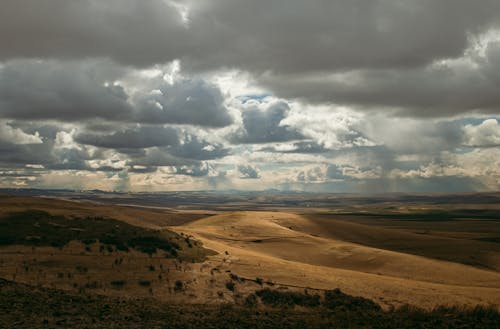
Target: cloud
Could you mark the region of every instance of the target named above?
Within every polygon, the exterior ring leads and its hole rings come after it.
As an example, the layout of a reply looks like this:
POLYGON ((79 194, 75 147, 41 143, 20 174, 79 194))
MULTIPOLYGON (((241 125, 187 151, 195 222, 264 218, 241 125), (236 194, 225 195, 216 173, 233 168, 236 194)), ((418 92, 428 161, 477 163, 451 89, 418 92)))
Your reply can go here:
POLYGON ((296 180, 299 182, 308 183, 317 183, 324 182, 326 178, 325 175, 325 168, 320 166, 316 166, 311 168, 301 171, 297 174, 296 180))
POLYGON ((183 175, 197 177, 207 176, 211 170, 210 166, 206 163, 200 163, 202 164, 188 166, 186 165, 175 167, 175 173, 179 175, 183 175))
POLYGON ((310 154, 319 153, 324 153, 329 151, 328 149, 314 141, 303 140, 305 141, 292 142, 284 143, 277 143, 273 145, 264 147, 259 150, 262 151, 267 152, 286 153, 307 153, 305 154, 312 153, 310 154))
POLYGON ((238 165, 237 168, 240 175, 239 178, 246 179, 256 179, 260 178, 260 175, 257 169, 254 167, 250 165, 238 165))
POLYGON ((462 146, 463 134, 460 121, 434 121, 422 119, 405 118, 397 117, 390 117, 383 115, 371 115, 365 117, 363 121, 357 124, 357 128, 368 138, 378 145, 382 145, 389 150, 397 154, 408 154, 433 155, 442 151, 455 149, 462 146))
POLYGON ((105 135, 100 135, 88 133, 83 133, 76 135, 75 139, 78 143, 100 147, 117 149, 124 148, 130 149, 137 148, 147 148, 157 146, 175 145, 179 143, 178 131, 175 129, 170 127, 154 126, 140 126, 132 128, 128 128, 105 135))
POLYGON ((276 142, 280 142, 304 139, 304 136, 294 129, 287 125, 281 123, 286 117, 290 109, 288 105, 284 102, 277 102, 262 109, 254 106, 244 109, 242 112, 243 129, 230 136, 230 140, 234 143, 254 144, 276 142))
POLYGON ((345 177, 342 170, 339 166, 335 165, 330 165, 327 167, 326 176, 330 179, 344 179, 345 177))
POLYGON ((170 154, 168 148, 152 147, 144 150, 138 154, 131 154, 131 159, 129 162, 129 166, 135 166, 144 167, 152 169, 152 167, 175 166, 190 165, 194 165, 199 163, 198 161, 189 159, 185 159, 174 156, 170 154))
POLYGON ((361 119, 359 114, 352 111, 348 111, 332 107, 322 107, 304 106, 306 109, 296 109, 289 114, 287 118, 283 120, 282 124, 285 124, 298 131, 304 136, 314 142, 310 143, 303 142, 297 145, 299 149, 308 152, 328 150, 335 150, 359 146, 374 146, 375 144, 368 138, 361 133, 358 126, 361 119))
MULTIPOLYGON (((37 1, 27 0, 20 6, 18 1, 6 0, 0 15, 0 59, 45 58, 64 60, 96 58, 108 58, 125 66, 147 67, 179 60, 187 72, 196 73, 232 69, 249 72, 263 85, 280 97, 305 99, 310 102, 343 104, 367 110, 392 108, 407 116, 443 116, 474 111, 497 113, 500 102, 498 94, 500 57, 498 34, 500 27, 500 3, 495 0, 486 0, 476 3, 466 0, 420 0, 332 1, 316 0, 313 4, 289 0, 257 1, 230 0, 216 1, 111 0, 104 3, 94 0, 71 2, 60 0, 37 1)), ((207 125, 217 127, 228 125, 232 121, 220 108, 216 93, 197 82, 158 87, 165 98, 158 94, 146 99, 138 120, 207 125), (196 112, 199 120, 195 119, 192 112, 196 112)), ((94 116, 117 118, 115 108, 120 106, 122 115, 128 107, 119 86, 104 88, 99 84, 90 91, 85 80, 79 85, 71 84, 59 86, 64 92, 53 95, 58 106, 47 106, 44 111, 37 111, 42 117, 52 117, 66 107, 77 108, 70 95, 78 87, 86 92, 78 95, 84 101, 79 108, 87 111, 70 110, 75 118, 95 109, 94 116)), ((18 110, 8 105, 10 116, 27 115, 31 103, 51 97, 42 90, 41 94, 30 95, 24 104, 17 98, 18 110)), ((13 83, 14 88, 27 84, 25 80, 13 83)))
POLYGON ((138 97, 137 101, 137 121, 149 123, 164 123, 187 124, 212 127, 223 127, 231 124, 232 119, 223 103, 224 99, 219 89, 215 86, 199 79, 181 79, 171 84, 167 83, 162 84, 159 88, 149 94, 138 97))
POLYGON ((127 95, 119 85, 105 86, 106 72, 111 74, 106 77, 113 78, 116 73, 112 64, 103 62, 72 62, 40 61, 21 61, 9 62, 0 68, 0 116, 6 118, 34 120, 45 119, 54 119, 62 121, 74 121, 91 118, 102 118, 112 120, 118 120, 131 115, 132 109, 127 100, 127 95))
POLYGON ((253 72, 272 72, 302 74, 306 72, 331 71, 341 71, 360 68, 415 67, 424 65, 438 59, 460 56, 468 46, 468 34, 486 30, 497 24, 500 11, 500 5, 494 0, 482 1, 480 5, 466 0, 420 1, 342 1, 325 1, 321 0, 310 2, 279 0, 267 1, 262 0, 249 2, 244 0, 206 1, 201 2, 191 0, 186 3, 190 10, 190 36, 206 47, 203 51, 187 53, 182 59, 196 69, 228 67, 237 67, 253 72))
POLYGON ((62 0, 49 0, 45 1, 25 0, 22 4, 14 0, 4 0, 0 14, 0 58, 7 59, 23 57, 31 58, 50 57, 64 59, 70 58, 107 57, 122 63, 144 66, 148 66, 153 63, 166 62, 177 58, 182 50, 186 31, 179 10, 166 1, 158 0, 143 1, 135 0, 112 0, 104 2, 96 0, 68 1, 62 0))
POLYGON ((210 143, 206 141, 195 135, 186 134, 181 140, 182 141, 178 144, 169 148, 169 153, 177 157, 188 159, 201 160, 209 160, 221 158, 229 154, 229 149, 220 144, 216 144, 210 143))
POLYGON ((106 180, 93 185, 121 189, 271 188, 284 187, 320 191, 382 191, 447 189, 438 185, 449 183, 451 189, 496 189, 499 185, 498 171, 500 88, 500 2, 493 0, 474 2, 466 0, 375 0, 371 1, 221 0, 140 0, 22 1, 4 0, 0 14, 0 183, 21 186, 91 186, 90 178, 106 180), (74 183, 64 176, 76 175, 74 183))
POLYGON ((47 60, 43 61, 25 60, 10 61, 0 67, 0 117, 22 120, 52 120, 74 122, 83 120, 90 121, 101 119, 118 122, 133 122, 155 124, 173 123, 212 127, 222 127, 231 124, 232 119, 224 105, 224 98, 217 87, 201 79, 186 79, 180 78, 170 83, 160 80, 153 91, 141 89, 140 81, 132 81, 132 85, 127 81, 118 82, 118 79, 126 79, 131 73, 127 69, 105 60, 65 61, 47 60), (127 89, 121 84, 127 84, 127 89))
POLYGON ((38 132, 36 132, 33 134, 26 134, 22 129, 12 127, 8 122, 0 120, 0 143, 25 144, 38 144, 43 143, 38 132))
MULTIPOLYGON (((350 106, 360 111, 369 112, 392 111, 400 116, 417 117, 444 117, 468 112, 497 113, 500 105, 500 97, 498 90, 500 83, 500 78, 493 75, 500 70, 500 59, 466 57, 454 62, 436 62, 428 66, 408 69, 401 69, 397 68, 356 70, 338 73, 325 72, 316 74, 287 76, 277 75, 269 75, 259 78, 263 85, 274 91, 278 96, 286 98, 299 98, 306 102, 319 103, 331 103, 341 105, 350 106)), ((493 55, 500 56, 500 52, 493 55)))
POLYGON ((143 66, 170 61, 179 58, 194 68, 204 70, 225 67, 239 67, 249 71, 301 72, 327 70, 341 70, 363 67, 413 67, 428 63, 436 59, 460 56, 467 46, 469 34, 487 30, 497 24, 500 10, 500 6, 496 0, 485 0, 475 4, 467 0, 417 1, 330 1, 316 0, 313 4, 299 1, 278 0, 268 1, 261 0, 249 2, 242 0, 207 1, 115 0, 106 1, 88 0, 73 2, 62 0, 25 0, 21 6, 16 0, 3 0, 0 18, 0 58, 6 59, 20 57, 38 58, 43 57, 71 58, 107 57, 122 63, 143 66))
POLYGON ((485 147, 500 146, 500 126, 499 122, 495 119, 486 119, 481 124, 477 125, 468 124, 463 128, 465 136, 465 145, 475 147, 485 147))

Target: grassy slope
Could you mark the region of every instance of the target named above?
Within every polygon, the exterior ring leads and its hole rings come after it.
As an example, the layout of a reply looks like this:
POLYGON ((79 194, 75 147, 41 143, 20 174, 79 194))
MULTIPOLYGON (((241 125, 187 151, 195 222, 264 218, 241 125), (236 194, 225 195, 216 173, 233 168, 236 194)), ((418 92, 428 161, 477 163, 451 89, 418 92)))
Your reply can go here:
POLYGON ((142 228, 112 219, 99 217, 81 218, 69 218, 59 215, 52 215, 46 212, 37 210, 25 210, 27 211, 13 213, 0 217, 0 246, 15 245, 42 246, 63 247, 71 241, 80 241, 88 245, 99 242, 109 248, 127 251, 132 248, 148 254, 152 254, 160 250, 165 251, 167 257, 185 259, 188 254, 194 254, 199 255, 198 260, 202 260, 207 253, 193 253, 188 251, 193 248, 202 249, 196 241, 192 241, 167 230, 154 230, 142 228))
POLYGON ((500 234, 499 217, 490 211, 475 213, 469 209, 467 212, 447 211, 426 213, 394 214, 357 213, 343 214, 310 213, 305 216, 310 220, 309 226, 301 228, 304 232, 372 247, 417 255, 437 259, 450 261, 498 271, 500 270, 500 244, 494 243, 500 234), (466 220, 463 216, 469 216, 466 220))
MULTIPOLYGON (((222 214, 199 220, 182 227, 175 227, 174 230, 193 235, 211 249, 218 251, 220 255, 210 259, 223 262, 224 268, 247 278, 261 277, 279 284, 324 289, 340 288, 349 293, 376 300, 385 307, 389 307, 406 303, 426 308, 431 308, 441 304, 456 305, 498 304, 498 290, 499 274, 467 266, 420 257, 404 253, 398 253, 351 244, 326 237, 317 237, 307 231, 315 222, 295 214, 276 212, 238 212, 222 214)), ((320 226, 317 233, 322 236, 327 229, 320 226)), ((365 233, 370 233, 370 226, 364 226, 365 233)), ((393 239, 392 235, 381 235, 388 240, 393 239)))
POLYGON ((0 327, 5 328, 184 328, 437 328, 495 328, 500 321, 500 313, 488 308, 463 309, 453 308, 441 308, 428 312, 412 308, 406 308, 385 312, 369 301, 348 296, 336 290, 326 299, 322 300, 321 305, 314 303, 309 307, 292 307, 304 301, 312 300, 310 296, 304 294, 286 295, 263 291, 259 292, 261 302, 257 301, 260 306, 202 305, 175 305, 160 303, 153 300, 123 300, 103 296, 75 295, 52 289, 35 288, 2 280, 0 280, 0 327), (261 305, 262 300, 274 307, 261 305))

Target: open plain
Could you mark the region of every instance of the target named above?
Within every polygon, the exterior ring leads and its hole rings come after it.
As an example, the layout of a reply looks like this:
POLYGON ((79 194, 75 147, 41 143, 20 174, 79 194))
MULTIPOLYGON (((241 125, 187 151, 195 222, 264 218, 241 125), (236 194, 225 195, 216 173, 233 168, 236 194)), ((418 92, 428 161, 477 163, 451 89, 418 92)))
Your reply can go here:
MULTIPOLYGON (((327 195, 301 195, 302 203, 293 204, 297 196, 270 195, 264 200, 243 202, 230 197, 209 195, 205 208, 199 200, 194 206, 176 205, 164 195, 166 207, 146 202, 155 195, 140 196, 136 195, 103 196, 95 194, 77 197, 69 192, 65 197, 46 195, 39 191, 37 196, 4 194, 0 198, 0 278, 39 289, 51 289, 78 296, 104 296, 126 301, 153 300, 170 305, 234 305, 240 307, 268 307, 262 291, 274 291, 289 294, 304 294, 325 302, 333 290, 372 301, 384 313, 411 306, 427 313, 440 307, 482 307, 499 310, 500 300, 500 212, 498 195, 469 196, 471 202, 457 204, 444 201, 444 196, 414 198, 409 202, 406 196, 393 196, 370 200, 344 196, 333 199, 327 195), (130 198, 130 203, 123 202, 125 197, 130 198)), ((293 302, 288 308, 301 310, 306 306, 293 302)))

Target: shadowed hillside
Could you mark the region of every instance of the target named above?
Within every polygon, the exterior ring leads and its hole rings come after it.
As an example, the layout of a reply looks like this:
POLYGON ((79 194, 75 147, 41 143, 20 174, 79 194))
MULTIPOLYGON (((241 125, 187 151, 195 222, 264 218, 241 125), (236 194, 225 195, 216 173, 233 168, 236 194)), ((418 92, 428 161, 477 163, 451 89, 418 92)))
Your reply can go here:
POLYGON ((75 295, 56 290, 36 288, 10 282, 0 279, 0 327, 5 328, 167 328, 331 328, 399 328, 471 328, 484 329, 495 328, 500 321, 500 315, 496 310, 485 307, 467 308, 440 308, 430 311, 409 307, 404 307, 386 312, 382 311, 375 303, 362 298, 349 296, 337 290, 328 292, 323 299, 318 296, 301 293, 282 293, 270 290, 259 290, 251 301, 245 305, 175 305, 158 302, 150 299, 136 300, 129 300, 93 295, 75 295))

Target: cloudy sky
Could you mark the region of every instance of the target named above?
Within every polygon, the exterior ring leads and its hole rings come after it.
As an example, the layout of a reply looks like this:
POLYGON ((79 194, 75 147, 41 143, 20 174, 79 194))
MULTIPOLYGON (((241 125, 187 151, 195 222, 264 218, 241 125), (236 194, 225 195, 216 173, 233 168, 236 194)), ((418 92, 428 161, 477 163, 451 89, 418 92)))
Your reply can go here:
POLYGON ((500 0, 320 0, 308 1, 286 0, 0 0, 0 187, 20 187, 152 191, 185 190, 269 189, 369 193, 400 192, 457 192, 498 190, 500 186, 500 0))

